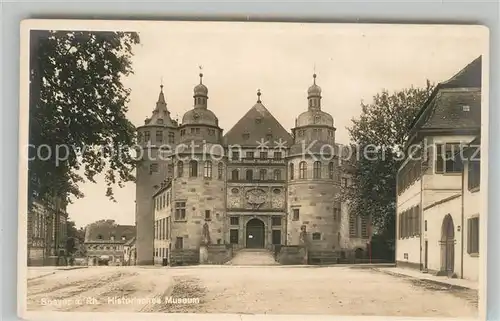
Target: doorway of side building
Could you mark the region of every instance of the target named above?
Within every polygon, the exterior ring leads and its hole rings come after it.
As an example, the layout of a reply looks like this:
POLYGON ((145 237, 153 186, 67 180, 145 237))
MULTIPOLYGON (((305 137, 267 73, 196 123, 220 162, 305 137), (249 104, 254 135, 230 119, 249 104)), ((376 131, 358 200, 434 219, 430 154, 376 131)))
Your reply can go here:
POLYGON ((265 226, 262 220, 255 218, 248 221, 246 225, 246 248, 264 248, 265 244, 265 226))
POLYGON ((450 276, 454 273, 454 252, 455 248, 454 229, 454 225, 453 220, 450 214, 449 214, 444 217, 442 225, 441 234, 441 271, 450 276))

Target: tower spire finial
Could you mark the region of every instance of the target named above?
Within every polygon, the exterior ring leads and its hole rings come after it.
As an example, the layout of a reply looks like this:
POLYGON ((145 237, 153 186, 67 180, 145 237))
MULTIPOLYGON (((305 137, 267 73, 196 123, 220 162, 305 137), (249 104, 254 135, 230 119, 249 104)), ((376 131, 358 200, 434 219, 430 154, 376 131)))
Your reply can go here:
POLYGON ((203 73, 202 72, 203 67, 204 66, 200 65, 198 67, 200 71, 199 75, 200 79, 200 84, 202 84, 203 73))
POLYGON ((160 86, 161 92, 163 92, 163 86, 164 88, 163 81, 163 76, 161 77, 160 86))
POLYGON ((313 83, 316 84, 315 82, 316 80, 316 63, 314 63, 313 68, 313 83))
POLYGON ((261 90, 259 88, 257 91, 258 100, 257 98, 257 103, 261 103, 261 99, 260 98, 261 94, 261 90))

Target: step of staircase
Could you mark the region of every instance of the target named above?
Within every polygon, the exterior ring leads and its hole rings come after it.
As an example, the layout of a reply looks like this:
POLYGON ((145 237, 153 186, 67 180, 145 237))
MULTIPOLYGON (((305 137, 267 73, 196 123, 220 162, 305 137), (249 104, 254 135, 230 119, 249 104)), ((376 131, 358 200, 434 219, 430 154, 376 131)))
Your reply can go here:
POLYGON ((264 249, 243 249, 238 251, 232 259, 226 264, 229 265, 247 266, 264 265, 279 265, 275 260, 272 252, 268 250, 264 249))

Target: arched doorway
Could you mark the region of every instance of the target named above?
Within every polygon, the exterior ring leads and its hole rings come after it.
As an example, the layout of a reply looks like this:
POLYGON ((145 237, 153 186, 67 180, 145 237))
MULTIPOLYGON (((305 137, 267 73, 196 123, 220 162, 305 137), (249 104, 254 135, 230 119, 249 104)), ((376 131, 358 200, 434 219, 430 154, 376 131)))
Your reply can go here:
POLYGON ((264 248, 265 244, 265 227, 263 221, 254 217, 253 219, 249 220, 246 226, 246 248, 264 248))
POLYGON ((454 225, 453 220, 450 214, 449 214, 444 217, 442 225, 441 244, 441 271, 449 275, 452 275, 454 271, 454 248, 455 244, 454 233, 454 225))

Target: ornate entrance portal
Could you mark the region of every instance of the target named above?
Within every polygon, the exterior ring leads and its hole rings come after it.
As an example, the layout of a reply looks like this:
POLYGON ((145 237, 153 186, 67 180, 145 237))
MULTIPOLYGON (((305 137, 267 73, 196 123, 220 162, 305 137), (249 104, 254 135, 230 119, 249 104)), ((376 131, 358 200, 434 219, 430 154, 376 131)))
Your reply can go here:
POLYGON ((249 221, 246 225, 246 248, 264 248, 265 244, 265 228, 264 223, 260 219, 254 218, 249 221))

